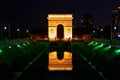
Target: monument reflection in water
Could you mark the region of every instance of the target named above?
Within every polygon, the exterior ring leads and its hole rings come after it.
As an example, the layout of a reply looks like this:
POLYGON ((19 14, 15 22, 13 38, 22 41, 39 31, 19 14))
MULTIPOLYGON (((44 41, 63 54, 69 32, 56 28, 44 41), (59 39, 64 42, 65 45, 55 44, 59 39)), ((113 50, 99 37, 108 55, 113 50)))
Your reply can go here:
POLYGON ((48 63, 48 67, 49 71, 72 71, 73 66, 72 65, 72 53, 65 51, 64 54, 63 59, 58 59, 57 54, 57 52, 55 51, 51 52, 49 53, 49 57, 48 61, 49 59, 48 63))

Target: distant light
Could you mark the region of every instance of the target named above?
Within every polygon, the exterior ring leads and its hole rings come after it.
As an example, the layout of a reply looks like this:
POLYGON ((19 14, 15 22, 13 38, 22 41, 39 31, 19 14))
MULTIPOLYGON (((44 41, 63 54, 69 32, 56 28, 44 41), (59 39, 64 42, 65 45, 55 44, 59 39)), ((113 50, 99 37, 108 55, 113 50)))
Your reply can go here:
POLYGON ((95 33, 95 30, 92 32, 95 33))
POLYGON ((19 32, 20 30, 18 27, 17 31, 19 32))
POLYGON ((5 31, 7 28, 8 27, 4 27, 5 31))
POLYGON ((118 29, 116 28, 118 27, 114 27, 114 30, 118 29))
POLYGON ((120 6, 117 8, 120 9, 120 6))
POLYGON ((120 37, 120 34, 117 36, 120 37))
POLYGON ((81 23, 83 23, 83 20, 81 20, 81 23))
POLYGON ((29 32, 29 30, 26 30, 26 32, 29 32))
POLYGON ((102 27, 100 31, 103 31, 102 27))

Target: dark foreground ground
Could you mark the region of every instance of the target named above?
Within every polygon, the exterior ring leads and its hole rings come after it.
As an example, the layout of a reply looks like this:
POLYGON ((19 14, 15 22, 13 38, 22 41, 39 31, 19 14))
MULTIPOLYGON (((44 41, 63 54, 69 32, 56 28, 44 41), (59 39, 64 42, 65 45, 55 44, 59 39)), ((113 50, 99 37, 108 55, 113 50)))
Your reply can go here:
MULTIPOLYGON (((71 46, 72 45, 68 42, 69 43, 57 42, 59 43, 54 42, 49 44, 49 42, 44 42, 46 43, 40 42, 37 43, 33 43, 24 45, 20 47, 14 46, 10 49, 6 48, 0 56, 1 55, 3 55, 3 57, 0 57, 1 61, 4 59, 3 61, 10 61, 9 58, 14 57, 11 61, 11 66, 6 66, 8 65, 2 64, 0 66, 0 80, 117 80, 116 77, 117 71, 119 72, 116 67, 114 68, 112 64, 109 65, 108 63, 105 64, 109 66, 106 66, 106 67, 101 69, 102 65, 104 67, 104 64, 102 64, 103 63, 105 62, 104 58, 101 59, 101 57, 96 51, 96 56, 92 58, 92 56, 95 54, 91 52, 90 52, 92 48, 85 46, 83 42, 78 42, 71 46), (49 71, 48 68, 48 53, 53 51, 58 51, 56 52, 61 53, 65 51, 68 51, 72 53, 72 58, 73 70, 71 71, 49 71), (98 70, 100 65, 100 70, 102 73, 102 69, 106 77, 108 78, 106 78, 102 76, 98 73, 100 71, 96 71, 87 61, 83 59, 83 56, 81 56, 81 54, 85 56, 86 57, 88 57, 88 62, 90 57, 92 63, 98 64, 98 70), (6 52, 6 53, 4 52, 5 50, 6 52), (102 62, 101 64, 100 63, 101 62, 102 62), (91 54, 88 54, 89 53, 91 54), (14 56, 11 56, 12 55, 14 56)), ((61 58, 63 54, 61 54, 57 56, 60 58, 61 58)), ((119 78, 119 74, 118 72, 117 78, 119 78)), ((110 53, 110 52, 111 51, 107 52, 110 53)), ((111 61, 109 62, 110 64, 111 62, 111 61)), ((120 60, 115 60, 118 61, 120 60)), ((97 66, 96 67, 97 69, 97 66)))
POLYGON ((48 71, 48 54, 43 55, 38 58, 28 69, 21 74, 21 76, 20 76, 15 80, 103 80, 103 78, 101 78, 101 76, 86 63, 77 53, 73 53, 73 61, 72 59, 73 65, 73 70, 71 71, 48 71))

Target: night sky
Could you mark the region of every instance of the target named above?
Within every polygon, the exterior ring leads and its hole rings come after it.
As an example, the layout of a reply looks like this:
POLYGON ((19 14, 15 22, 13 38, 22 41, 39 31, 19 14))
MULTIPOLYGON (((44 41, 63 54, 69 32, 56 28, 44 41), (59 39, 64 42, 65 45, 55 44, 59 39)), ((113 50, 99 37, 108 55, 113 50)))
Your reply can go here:
POLYGON ((111 10, 117 6, 119 5, 118 0, 3 0, 1 1, 0 2, 0 20, 4 20, 8 21, 12 24, 15 24, 17 26, 21 25, 22 26, 26 26, 34 28, 37 27, 47 27, 47 17, 49 13, 53 13, 51 14, 58 13, 66 13, 73 14, 74 19, 73 22, 73 26, 77 26, 80 22, 82 18, 84 13, 91 13, 93 16, 94 24, 92 25, 96 26, 99 25, 103 25, 110 24, 111 14, 111 10))

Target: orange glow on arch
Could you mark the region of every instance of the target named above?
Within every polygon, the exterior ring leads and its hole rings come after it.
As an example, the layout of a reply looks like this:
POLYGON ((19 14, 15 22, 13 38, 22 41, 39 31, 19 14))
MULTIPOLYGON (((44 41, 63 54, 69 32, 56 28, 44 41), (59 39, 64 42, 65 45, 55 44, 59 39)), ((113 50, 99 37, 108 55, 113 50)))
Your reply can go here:
POLYGON ((70 38, 72 39, 72 18, 73 20, 72 14, 48 14, 48 18, 47 16, 48 22, 48 36, 49 40, 56 40, 57 36, 57 25, 62 24, 63 26, 64 32, 63 33, 64 35, 63 40, 66 40, 70 38))

